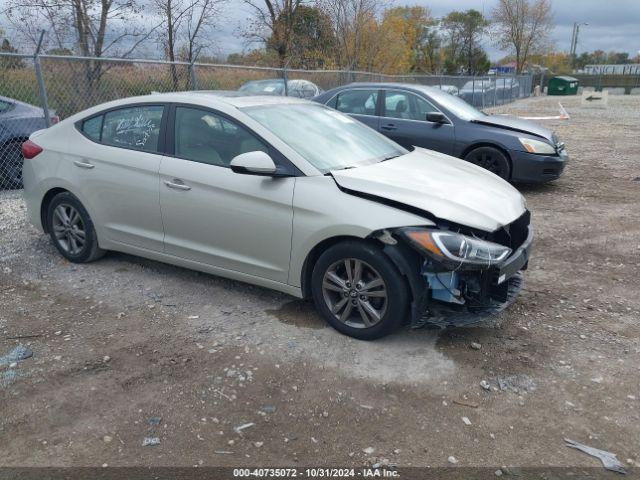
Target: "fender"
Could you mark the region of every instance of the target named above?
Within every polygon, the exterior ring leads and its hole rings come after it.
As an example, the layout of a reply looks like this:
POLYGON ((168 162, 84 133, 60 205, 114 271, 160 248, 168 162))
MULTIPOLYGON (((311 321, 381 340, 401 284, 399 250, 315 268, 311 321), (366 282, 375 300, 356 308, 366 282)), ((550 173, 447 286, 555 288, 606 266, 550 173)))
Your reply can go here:
POLYGON ((420 268, 422 261, 419 254, 405 245, 399 243, 395 245, 385 244, 383 251, 394 263, 399 270, 407 279, 411 292, 412 298, 410 316, 412 328, 422 325, 420 321, 426 310, 429 302, 429 295, 428 286, 420 274, 420 268))

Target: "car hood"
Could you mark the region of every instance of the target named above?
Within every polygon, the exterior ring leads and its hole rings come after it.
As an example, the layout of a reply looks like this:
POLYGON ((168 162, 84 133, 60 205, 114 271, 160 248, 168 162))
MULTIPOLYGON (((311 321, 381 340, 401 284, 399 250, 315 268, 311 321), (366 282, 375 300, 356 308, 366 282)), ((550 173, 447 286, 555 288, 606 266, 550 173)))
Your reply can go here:
POLYGON ((371 165, 349 169, 332 171, 331 173, 339 186, 347 190, 397 202, 429 213, 438 218, 485 231, 490 232, 512 222, 523 214, 526 208, 524 199, 520 193, 508 183, 490 172, 460 159, 425 149, 416 148, 413 152, 393 159, 371 165))
POLYGON ((488 115, 472 120, 472 122, 490 126, 532 134, 546 139, 553 144, 553 132, 550 130, 534 122, 509 115, 488 115))

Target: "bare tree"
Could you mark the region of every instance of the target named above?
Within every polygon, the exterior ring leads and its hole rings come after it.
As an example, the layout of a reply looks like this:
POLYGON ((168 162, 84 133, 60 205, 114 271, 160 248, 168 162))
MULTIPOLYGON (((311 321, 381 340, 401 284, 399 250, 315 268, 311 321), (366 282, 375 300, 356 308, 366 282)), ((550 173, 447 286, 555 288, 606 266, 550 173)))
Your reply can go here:
POLYGON ((85 79, 84 86, 86 90, 82 100, 92 103, 91 97, 99 90, 95 87, 107 69, 104 63, 96 59, 106 56, 127 57, 137 49, 151 34, 153 30, 133 24, 131 21, 140 11, 134 0, 10 0, 7 15, 14 27, 26 39, 33 41, 35 46, 38 30, 44 29, 51 32, 55 49, 77 53, 90 59, 81 62, 85 79))
POLYGON ((549 0, 500 0, 492 13, 493 27, 493 33, 496 45, 511 52, 516 57, 516 71, 521 74, 530 54, 539 53, 548 45, 549 36, 554 24, 549 0))
MULTIPOLYGON (((159 31, 167 58, 170 62, 175 62, 179 57, 190 62, 194 61, 197 50, 203 47, 209 46, 208 40, 212 29, 218 19, 221 7, 227 0, 154 0, 154 5, 162 20, 162 27, 159 31)), ((178 90, 178 77, 176 65, 172 63, 170 67, 173 88, 178 90)))
POLYGON ((242 0, 253 10, 253 21, 248 32, 244 32, 251 41, 258 41, 273 49, 277 54, 280 68, 286 66, 291 50, 297 11, 299 6, 306 2, 303 0, 242 0))
POLYGON ((134 0, 9 0, 6 12, 8 20, 23 39, 35 45, 42 29, 47 30, 49 43, 53 42, 53 47, 75 51, 80 55, 94 57, 112 56, 125 57, 133 53, 143 41, 147 39, 153 29, 146 28, 131 21, 141 11, 134 0))
POLYGON ((211 32, 216 24, 226 0, 196 0, 191 3, 187 9, 185 35, 185 59, 190 62, 194 61, 198 50, 202 48, 210 47, 211 32))

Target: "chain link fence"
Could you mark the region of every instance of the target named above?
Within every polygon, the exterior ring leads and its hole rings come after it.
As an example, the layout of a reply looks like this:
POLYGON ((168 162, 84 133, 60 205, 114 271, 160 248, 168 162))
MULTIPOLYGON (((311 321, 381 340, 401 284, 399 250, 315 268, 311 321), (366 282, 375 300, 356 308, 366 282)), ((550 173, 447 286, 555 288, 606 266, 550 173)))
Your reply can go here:
POLYGON ((174 62, 109 58, 94 58, 67 56, 0 53, 0 190, 20 188, 22 164, 21 144, 34 132, 89 107, 115 99, 158 92, 193 90, 236 90, 248 81, 274 79, 306 80, 325 90, 353 82, 396 82, 422 84, 441 88, 480 108, 502 104, 530 95, 533 85, 530 75, 473 77, 465 76, 418 75, 393 75, 343 70, 299 70, 217 64, 174 62))

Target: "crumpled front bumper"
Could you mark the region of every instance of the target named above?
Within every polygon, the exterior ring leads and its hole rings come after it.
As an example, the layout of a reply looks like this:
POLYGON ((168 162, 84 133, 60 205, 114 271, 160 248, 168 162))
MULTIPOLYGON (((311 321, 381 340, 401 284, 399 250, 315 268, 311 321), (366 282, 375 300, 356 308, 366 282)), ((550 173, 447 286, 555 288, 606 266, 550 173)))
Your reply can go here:
POLYGON ((421 317, 412 322, 412 328, 430 327, 443 329, 446 328, 472 326, 489 320, 503 311, 515 302, 519 295, 524 284, 524 276, 522 271, 518 271, 505 282, 507 289, 506 299, 502 301, 492 301, 487 305, 480 307, 473 307, 461 308, 452 306, 442 303, 431 303, 421 317))
POLYGON ((514 302, 520 293, 523 283, 523 276, 522 271, 527 269, 533 242, 533 232, 529 225, 527 236, 523 243, 504 261, 485 270, 473 272, 482 278, 484 302, 475 304, 469 303, 464 305, 434 301, 429 284, 422 272, 417 272, 415 266, 421 260, 415 258, 415 252, 402 245, 386 246, 385 251, 407 278, 412 292, 413 300, 411 308, 411 326, 415 328, 426 326, 433 326, 441 328, 472 325, 486 320, 502 311, 514 302))
POLYGON ((533 241, 533 232, 530 226, 529 228, 527 237, 523 244, 512 253, 504 262, 497 266, 491 268, 495 277, 495 284, 498 285, 507 280, 521 270, 526 269, 529 259, 533 241))

